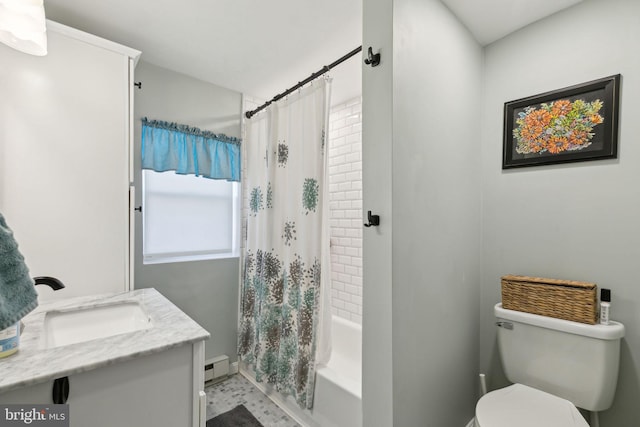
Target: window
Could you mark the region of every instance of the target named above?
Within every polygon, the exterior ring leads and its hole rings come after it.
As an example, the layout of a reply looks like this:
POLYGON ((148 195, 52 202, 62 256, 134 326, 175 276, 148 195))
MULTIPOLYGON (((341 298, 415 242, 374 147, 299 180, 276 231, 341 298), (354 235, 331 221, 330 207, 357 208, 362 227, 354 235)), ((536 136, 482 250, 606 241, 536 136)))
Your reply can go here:
POLYGON ((170 171, 160 173, 150 170, 143 170, 143 263, 148 264, 189 261, 233 257, 238 257, 239 214, 239 183, 180 174, 170 171))

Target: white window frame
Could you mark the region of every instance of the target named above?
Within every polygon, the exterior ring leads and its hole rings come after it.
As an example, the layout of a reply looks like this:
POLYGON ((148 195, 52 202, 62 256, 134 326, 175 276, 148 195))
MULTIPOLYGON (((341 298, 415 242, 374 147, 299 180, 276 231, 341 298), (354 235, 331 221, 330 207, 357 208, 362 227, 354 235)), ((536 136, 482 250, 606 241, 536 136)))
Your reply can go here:
MULTIPOLYGON (((172 263, 196 261, 235 258, 239 258, 240 222, 241 182, 232 182, 232 199, 233 212, 231 216, 232 225, 232 240, 231 251, 200 251, 178 252, 162 253, 147 255, 145 251, 146 216, 147 196, 147 173, 158 173, 158 172, 142 169, 142 201, 143 211, 142 219, 143 223, 142 230, 143 235, 142 240, 143 265, 153 264, 172 263)), ((198 179, 208 179, 206 178, 198 177, 198 179)), ((163 172, 166 173, 175 173, 173 172, 163 172)))

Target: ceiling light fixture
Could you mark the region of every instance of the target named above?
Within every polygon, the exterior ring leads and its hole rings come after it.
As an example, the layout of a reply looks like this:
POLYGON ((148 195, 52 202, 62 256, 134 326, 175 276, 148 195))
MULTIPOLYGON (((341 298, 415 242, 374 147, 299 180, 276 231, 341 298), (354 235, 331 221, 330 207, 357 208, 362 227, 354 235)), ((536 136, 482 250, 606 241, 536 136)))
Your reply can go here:
POLYGON ((47 54, 46 19, 43 0, 0 0, 0 42, 20 51, 37 56, 43 56, 47 54))

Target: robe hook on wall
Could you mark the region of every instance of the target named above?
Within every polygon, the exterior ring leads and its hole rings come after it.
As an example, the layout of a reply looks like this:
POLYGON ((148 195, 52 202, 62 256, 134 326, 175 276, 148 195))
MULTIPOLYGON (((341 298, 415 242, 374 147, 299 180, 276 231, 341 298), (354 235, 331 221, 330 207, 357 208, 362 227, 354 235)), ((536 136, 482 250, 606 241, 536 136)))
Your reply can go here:
POLYGON ((367 215, 368 219, 368 223, 363 224, 365 227, 378 226, 380 225, 380 219, 379 215, 372 215, 372 211, 368 211, 367 215))
POLYGON ((380 53, 373 54, 373 52, 372 47, 368 47, 368 57, 364 61, 365 64, 370 65, 373 67, 379 65, 380 61, 380 53))

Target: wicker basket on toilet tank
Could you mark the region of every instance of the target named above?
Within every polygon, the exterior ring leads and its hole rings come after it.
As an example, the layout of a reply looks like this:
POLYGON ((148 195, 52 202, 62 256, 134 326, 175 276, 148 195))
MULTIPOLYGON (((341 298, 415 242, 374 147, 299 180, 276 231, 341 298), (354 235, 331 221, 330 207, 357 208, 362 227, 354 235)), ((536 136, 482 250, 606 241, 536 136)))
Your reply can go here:
POLYGON ((597 284, 584 282, 512 275, 506 275, 501 278, 502 296, 502 308, 589 324, 595 324, 597 316, 597 284))

